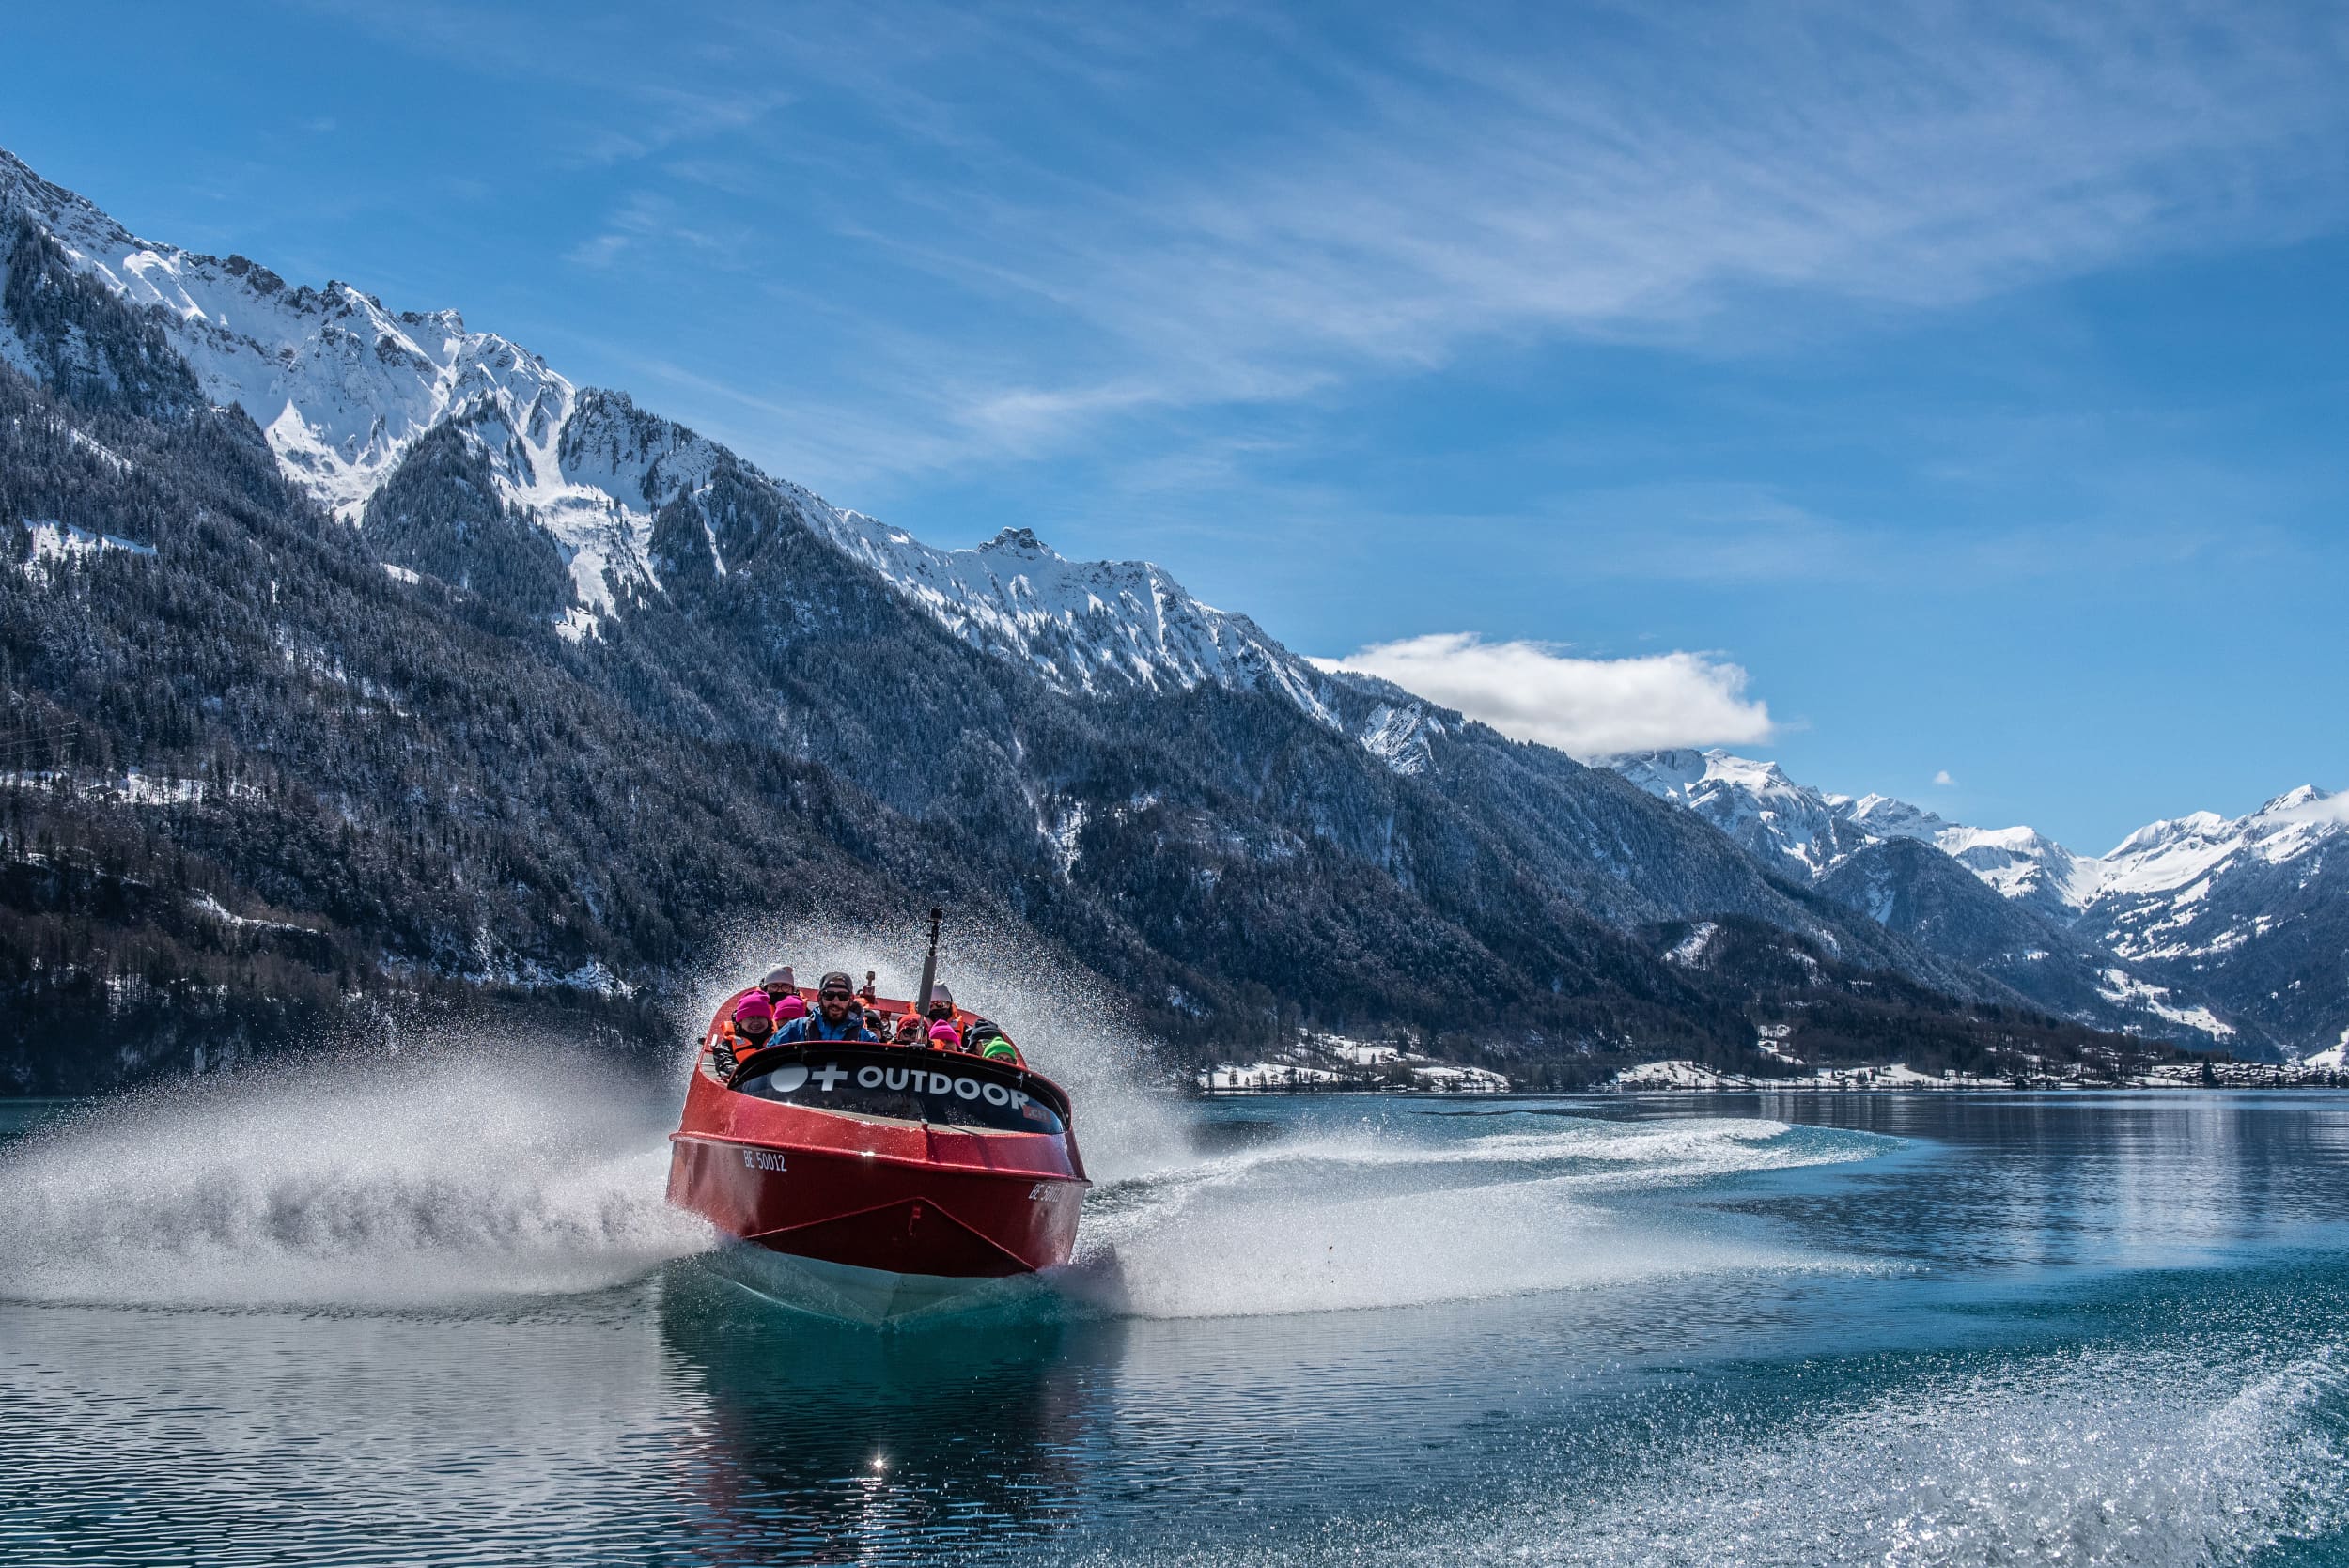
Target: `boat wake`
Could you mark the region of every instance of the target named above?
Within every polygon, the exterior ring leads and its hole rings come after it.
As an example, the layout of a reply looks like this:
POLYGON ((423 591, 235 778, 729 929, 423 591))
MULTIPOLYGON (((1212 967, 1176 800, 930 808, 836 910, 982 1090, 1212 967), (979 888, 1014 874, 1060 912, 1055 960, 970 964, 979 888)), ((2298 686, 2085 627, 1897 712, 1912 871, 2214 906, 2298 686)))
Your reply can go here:
MULTIPOLYGON (((1527 1444, 1509 1481, 1471 1508, 1445 1507, 1248 1554, 1269 1568, 1390 1568, 1553 1565, 1890 1564, 1900 1568, 2039 1563, 2168 1568, 2250 1561, 2335 1561, 2330 1553, 2292 1554, 2295 1545, 2334 1541, 2349 1521, 2349 1351, 2338 1343, 2265 1347, 2232 1335, 2159 1336, 2155 1343, 1936 1355, 1863 1369, 1865 1389, 1838 1389, 1832 1363, 1770 1366, 1681 1397, 1654 1391, 1625 1418, 1588 1413, 1570 1432, 1527 1444)), ((1149 1553, 1156 1568, 1201 1568, 1231 1560, 1228 1545, 1149 1553)), ((1112 1568, 1140 1559, 1116 1547, 1070 1551, 1056 1560, 1112 1568)))
POLYGON ((1463 1116, 1403 1113, 1378 1117, 1377 1126, 1325 1130, 1109 1187, 1095 1195, 1067 1290, 1108 1310, 1143 1317, 1245 1316, 1417 1305, 1590 1286, 1660 1276, 1839 1266, 1835 1261, 1724 1234, 1686 1212, 1644 1202, 1726 1175, 1866 1159, 1894 1144, 1884 1137, 1759 1120, 1697 1119, 1630 1123, 1531 1114, 1495 1118, 1501 1130, 1462 1136, 1463 1116))
POLYGON ((657 1106, 640 1086, 587 1061, 542 1054, 504 1063, 452 1051, 323 1070, 318 1062, 226 1083, 168 1085, 54 1125, 0 1154, 0 1298, 148 1306, 399 1307, 441 1305, 611 1287, 711 1244, 708 1228, 662 1202, 667 1156, 657 1106))
MULTIPOLYGON (((2326 1534, 2349 1521, 2349 1453, 2341 1441, 2349 1400, 2349 1363, 2328 1346, 2248 1371, 2204 1344, 2085 1350, 1933 1369, 1912 1381, 1751 1436, 1728 1428, 1697 1439, 1607 1498, 1536 1509, 1501 1530, 1450 1542, 1445 1562, 1773 1562, 2196 1564, 2244 1560, 2283 1542, 2326 1534)), ((1423 1542, 1392 1554, 1396 1561, 1433 1561, 1423 1542)))

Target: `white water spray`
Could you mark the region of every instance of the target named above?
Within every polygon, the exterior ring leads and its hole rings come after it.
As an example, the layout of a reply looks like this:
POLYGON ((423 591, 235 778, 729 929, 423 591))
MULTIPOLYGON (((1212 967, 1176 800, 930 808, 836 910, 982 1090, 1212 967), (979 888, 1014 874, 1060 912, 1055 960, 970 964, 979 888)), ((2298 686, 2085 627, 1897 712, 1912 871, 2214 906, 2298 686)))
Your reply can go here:
POLYGON ((234 1080, 160 1086, 53 1125, 0 1156, 0 1297, 140 1305, 411 1306, 603 1288, 709 1245, 708 1227, 663 1203, 666 1146, 639 1085, 577 1055, 515 1048, 492 1058, 443 1048, 359 1064, 311 1060, 234 1080))

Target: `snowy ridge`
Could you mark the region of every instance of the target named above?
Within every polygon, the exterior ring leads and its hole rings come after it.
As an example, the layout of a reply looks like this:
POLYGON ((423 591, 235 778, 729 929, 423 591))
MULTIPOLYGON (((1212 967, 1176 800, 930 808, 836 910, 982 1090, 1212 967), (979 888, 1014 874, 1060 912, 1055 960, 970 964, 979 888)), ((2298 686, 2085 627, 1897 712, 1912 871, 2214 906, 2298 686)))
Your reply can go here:
MULTIPOLYGON (((2275 940, 2298 939, 2309 919, 2340 919, 2339 896, 2326 904, 2326 856, 2349 839, 2349 798, 2303 785, 2236 819, 2203 812, 2147 825, 2102 857, 2080 855, 2027 826, 1984 829, 1953 823, 1906 801, 1877 794, 1851 797, 1822 793, 1793 782, 1775 765, 1714 749, 1642 753, 1616 758, 1609 765, 1648 792, 1693 810, 1761 857, 1815 883, 1873 843, 1904 838, 1933 845, 2005 898, 2031 910, 2083 949, 2102 954, 2098 994, 2113 1004, 2223 1042, 2238 1036, 2236 1026, 2201 997, 2216 969, 2275 940), (2279 890, 2314 901, 2297 913, 2279 903, 2279 890)), ((1870 881, 1871 915, 1884 920, 1899 890, 1870 881)), ((2326 1039, 2343 1025, 2326 1015, 2326 1039)), ((2338 1002, 2349 1021, 2349 998, 2338 1002)))
POLYGON ((239 256, 218 258, 141 240, 80 196, 41 180, 13 156, 0 151, 0 213, 27 215, 57 241, 74 265, 130 303, 159 310, 208 396, 218 406, 241 405, 265 432, 287 472, 339 515, 351 518, 417 437, 471 399, 505 405, 549 435, 559 425, 571 389, 539 357, 493 334, 468 332, 457 311, 396 314, 349 284, 291 287, 268 269, 239 256))
POLYGON ((2100 866, 2025 826, 1985 830, 1948 822, 1935 814, 1895 798, 1871 794, 1857 798, 1829 795, 1822 797, 1838 815, 1871 839, 1909 838, 1932 844, 1955 859, 2001 893, 2049 912, 2084 909, 2094 897, 2102 875, 2100 866))
POLYGON ((1853 829, 1825 796, 1792 782, 1774 763, 1738 757, 1719 749, 1702 751, 1685 748, 1636 753, 1613 759, 1610 766, 1650 793, 1694 811, 1767 862, 1809 881, 1825 875, 1867 841, 1867 833, 1853 829))
POLYGON ((2231 820, 2206 811, 2140 828, 2103 859, 2108 871, 2100 892, 2128 894, 2175 891, 2225 871, 2238 858, 2248 857, 2272 866, 2298 859, 2349 830, 2349 799, 2305 785, 2275 798, 2247 816, 2231 820))
MULTIPOLYGON (((576 387, 538 355, 494 334, 470 331, 455 310, 397 312, 348 283, 296 287, 242 256, 217 258, 139 239, 83 197, 42 180, 13 156, 0 150, 0 216, 24 215, 54 237, 78 270, 157 316, 211 403, 241 406, 262 430, 285 472, 338 518, 352 523, 425 433, 454 425, 487 457, 502 495, 556 541, 570 570, 577 606, 561 618, 565 635, 583 636, 630 594, 661 587, 649 548, 654 515, 673 499, 702 497, 722 469, 770 489, 790 512, 968 643, 1026 664, 1061 691, 1097 694, 1128 689, 1186 690, 1204 683, 1277 692, 1321 723, 1349 733, 1397 773, 1425 771, 1443 726, 1419 703, 1389 703, 1349 726, 1335 691, 1354 684, 1321 673, 1241 616, 1202 603, 1150 562, 1068 562, 1024 529, 1010 529, 975 550, 939 551, 874 518, 833 506, 800 486, 770 478, 692 430, 638 411, 624 395, 576 387)), ((22 361, 21 346, 3 341, 0 355, 22 361)), ((727 565, 713 533, 716 569, 727 565)))
POLYGON ((2237 890, 2295 882, 2304 891, 2323 873, 2328 854, 2349 843, 2349 797, 2301 785, 2242 817, 2230 820, 2209 811, 2151 824, 2134 833, 2098 862, 2104 873, 2090 912, 2116 954, 2137 961, 2208 961, 2252 944, 2291 921, 2267 899, 2245 899, 2237 890))
POLYGON ((539 356, 493 334, 468 331, 457 311, 397 312, 349 284, 291 287, 269 269, 240 256, 219 258, 141 240, 78 195, 40 180, 16 158, 0 151, 0 215, 26 215, 55 239, 76 269, 157 316, 213 405, 241 406, 262 430, 286 474, 343 520, 357 523, 366 502, 425 433, 444 422, 464 426, 490 451, 506 500, 529 509, 564 551, 583 604, 609 607, 612 577, 647 577, 642 558, 650 515, 627 505, 588 440, 565 441, 583 396, 539 356))
POLYGON ((2275 866, 2307 855, 2349 830, 2349 799, 2303 785, 2234 820, 2206 811, 2142 827, 2103 857, 2082 856, 2026 826, 1985 829, 1952 823, 1911 803, 1877 794, 1851 797, 1824 793, 1792 782, 1775 763, 1739 757, 1723 750, 1682 750, 1625 754, 1606 764, 1650 793, 1696 811, 1767 858, 1805 868, 1814 879, 1871 842, 1902 837, 1933 844, 2006 897, 2078 913, 2123 898, 2167 893, 2188 905, 2200 897, 2193 885, 2248 859, 2275 866))
POLYGON ((1693 810, 1766 862, 1815 882, 1872 842, 1903 837, 1933 844, 2002 893, 2032 904, 2077 911, 2092 900, 2101 873, 2096 865, 2028 828, 1985 830, 1954 824, 1910 803, 1879 794, 1852 797, 1824 793, 1792 781, 1775 763, 1741 757, 1719 749, 1683 749, 1630 753, 1607 764, 1648 792, 1693 810))
POLYGON ((1147 562, 1069 562, 1041 542, 1030 528, 1008 528, 974 550, 941 551, 865 515, 833 508, 810 496, 809 520, 848 554, 869 567, 957 635, 975 644, 1019 658, 1062 691, 1097 692, 1131 687, 1187 689, 1203 683, 1276 690, 1324 722, 1334 722, 1309 667, 1244 617, 1198 601, 1159 567, 1147 562))

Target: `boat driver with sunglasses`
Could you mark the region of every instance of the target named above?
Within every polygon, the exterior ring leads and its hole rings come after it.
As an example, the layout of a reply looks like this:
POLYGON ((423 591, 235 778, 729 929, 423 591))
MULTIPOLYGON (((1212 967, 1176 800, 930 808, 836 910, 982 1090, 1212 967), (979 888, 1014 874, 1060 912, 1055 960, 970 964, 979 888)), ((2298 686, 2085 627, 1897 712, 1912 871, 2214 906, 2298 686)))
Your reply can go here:
POLYGON ((879 1037, 866 1027, 862 1004, 846 972, 834 971, 825 974, 819 984, 817 1011, 805 1017, 792 1020, 775 1032, 772 1043, 780 1045, 811 1042, 851 1042, 879 1043, 879 1037))

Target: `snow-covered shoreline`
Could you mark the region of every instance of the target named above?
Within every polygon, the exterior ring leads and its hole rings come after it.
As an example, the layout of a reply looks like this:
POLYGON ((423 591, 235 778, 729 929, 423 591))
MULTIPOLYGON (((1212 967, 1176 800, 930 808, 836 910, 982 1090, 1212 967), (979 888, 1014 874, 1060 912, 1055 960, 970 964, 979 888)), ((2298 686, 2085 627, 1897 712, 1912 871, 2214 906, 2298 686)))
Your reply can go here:
POLYGON ((1900 1063, 1878 1068, 1823 1069, 1804 1077, 1777 1078, 1721 1072, 1683 1059, 1650 1063, 1622 1070, 1596 1090, 1602 1093, 1812 1093, 2111 1092, 2126 1090, 2201 1089, 2349 1088, 2349 1073, 2308 1063, 2170 1063, 2115 1079, 2088 1077, 2075 1070, 2064 1074, 2041 1073, 2025 1078, 1949 1073, 1937 1076, 1916 1071, 1900 1063))
POLYGON ((1492 1070, 1449 1063, 1419 1053, 1403 1045, 1361 1041, 1332 1033, 1300 1033, 1297 1044, 1277 1052, 1273 1058, 1246 1064, 1217 1063, 1192 1076, 1195 1088, 1207 1095, 1382 1091, 1399 1094, 1507 1094, 1512 1087, 1507 1077, 1492 1070))

